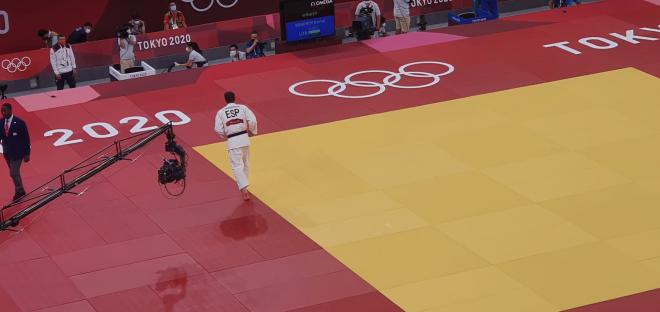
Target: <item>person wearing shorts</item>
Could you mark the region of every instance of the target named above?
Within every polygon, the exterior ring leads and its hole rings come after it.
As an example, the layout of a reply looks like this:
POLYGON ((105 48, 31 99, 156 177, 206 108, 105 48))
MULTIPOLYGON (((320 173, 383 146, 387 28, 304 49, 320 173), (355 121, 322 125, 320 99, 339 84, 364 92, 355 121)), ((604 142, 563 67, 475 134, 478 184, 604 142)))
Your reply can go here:
POLYGON ((410 24, 411 20, 410 15, 410 0, 393 0, 394 4, 394 16, 396 27, 396 34, 401 34, 406 33, 410 31, 410 24))

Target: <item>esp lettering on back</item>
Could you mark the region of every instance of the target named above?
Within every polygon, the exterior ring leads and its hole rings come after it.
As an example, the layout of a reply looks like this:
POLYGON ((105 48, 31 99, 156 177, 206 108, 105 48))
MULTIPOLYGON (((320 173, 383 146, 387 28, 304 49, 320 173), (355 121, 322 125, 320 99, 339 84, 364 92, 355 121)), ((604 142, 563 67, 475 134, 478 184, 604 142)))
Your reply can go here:
POLYGON ((240 109, 236 108, 235 109, 231 109, 225 110, 225 114, 228 119, 236 117, 240 111, 240 109))

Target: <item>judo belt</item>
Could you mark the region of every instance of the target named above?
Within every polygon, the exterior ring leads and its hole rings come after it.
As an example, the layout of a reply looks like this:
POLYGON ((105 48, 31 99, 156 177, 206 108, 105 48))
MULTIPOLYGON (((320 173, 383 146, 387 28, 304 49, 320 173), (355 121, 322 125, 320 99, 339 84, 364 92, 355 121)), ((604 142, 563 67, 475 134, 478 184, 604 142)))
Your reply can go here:
POLYGON ((227 136, 227 138, 230 138, 245 134, 249 133, 246 131, 242 131, 240 132, 234 133, 227 136))

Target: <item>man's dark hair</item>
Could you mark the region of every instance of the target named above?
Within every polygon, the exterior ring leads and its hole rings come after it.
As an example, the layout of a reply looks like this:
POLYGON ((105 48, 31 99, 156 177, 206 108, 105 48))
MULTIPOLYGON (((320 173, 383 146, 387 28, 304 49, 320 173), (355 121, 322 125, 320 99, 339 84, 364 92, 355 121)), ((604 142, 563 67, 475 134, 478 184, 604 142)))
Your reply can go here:
POLYGON ((235 102, 235 94, 233 92, 229 91, 227 92, 225 92, 224 97, 227 103, 231 103, 235 102))
POLYGON ((231 48, 229 49, 234 48, 238 50, 238 46, 235 44, 232 44, 232 46, 231 44, 229 48, 231 48))
POLYGON ((37 32, 38 37, 42 38, 49 33, 49 31, 44 29, 39 29, 37 32))
POLYGON ((93 27, 92 23, 91 22, 87 22, 82 26, 93 27))
POLYGON ((58 38, 62 39, 60 38, 66 38, 66 36, 61 34, 57 36, 59 37, 58 38))
POLYGON ((254 30, 250 33, 253 34, 257 34, 258 35, 259 34, 258 31, 254 30))
POLYGON ((9 103, 5 103, 2 105, 2 109, 7 109, 12 110, 12 105, 9 103))

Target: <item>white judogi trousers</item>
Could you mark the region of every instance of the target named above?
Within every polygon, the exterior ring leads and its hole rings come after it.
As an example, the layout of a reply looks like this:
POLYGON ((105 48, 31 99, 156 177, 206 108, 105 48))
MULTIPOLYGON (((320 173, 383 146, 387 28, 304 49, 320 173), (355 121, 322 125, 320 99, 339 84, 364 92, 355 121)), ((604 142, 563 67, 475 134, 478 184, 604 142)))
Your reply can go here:
POLYGON ((248 186, 249 186, 249 146, 244 146, 246 147, 242 147, 228 150, 229 157, 234 175, 240 191, 248 186))

